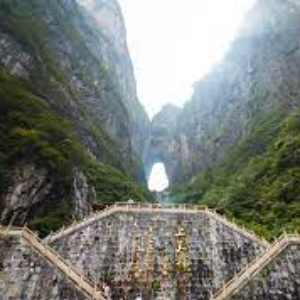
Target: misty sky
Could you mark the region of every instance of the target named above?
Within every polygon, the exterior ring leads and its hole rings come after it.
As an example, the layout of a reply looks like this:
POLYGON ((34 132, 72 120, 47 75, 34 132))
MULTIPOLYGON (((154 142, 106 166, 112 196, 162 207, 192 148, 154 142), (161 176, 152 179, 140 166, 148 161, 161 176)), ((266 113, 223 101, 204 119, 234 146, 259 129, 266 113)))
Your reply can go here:
POLYGON ((151 190, 160 191, 158 192, 165 190, 169 185, 169 181, 167 177, 165 168, 164 164, 160 163, 158 163, 153 166, 153 167, 148 185, 149 189, 151 190))
MULTIPOLYGON (((201 79, 224 55, 228 49, 246 13, 254 4, 256 0, 119 0, 122 8, 126 23, 128 44, 135 71, 139 98, 145 107, 150 117, 159 111, 165 104, 170 103, 181 106, 191 97, 193 83, 201 79)), ((168 181, 163 164, 155 165, 149 183, 150 189, 159 191, 164 190, 168 185, 168 181)), ((94 0, 77 0, 90 7, 94 0)))
MULTIPOLYGON (((139 99, 144 105, 150 117, 159 111, 165 104, 170 103, 181 106, 191 97, 193 83, 202 77, 223 57, 235 35, 246 13, 254 4, 255 0, 120 0, 126 22, 128 43, 134 66, 137 83, 139 99)), ((163 164, 156 164, 153 169, 150 177, 149 186, 151 190, 161 191, 168 187, 168 181, 163 164)))
POLYGON ((120 0, 126 22, 128 43, 134 65, 137 82, 139 99, 144 105, 151 116, 160 110, 165 103, 173 103, 180 106, 191 96, 193 83, 198 80, 223 56, 234 36, 247 10, 254 4, 255 0, 120 0))

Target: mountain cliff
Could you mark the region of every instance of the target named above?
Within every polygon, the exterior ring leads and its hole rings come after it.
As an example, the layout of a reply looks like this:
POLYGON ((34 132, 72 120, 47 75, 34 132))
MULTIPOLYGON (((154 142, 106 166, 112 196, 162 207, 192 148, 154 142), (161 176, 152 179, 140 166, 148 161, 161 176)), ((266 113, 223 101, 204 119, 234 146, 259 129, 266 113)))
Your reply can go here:
POLYGON ((28 0, 0 0, 0 222, 18 224, 28 222, 31 227, 46 233, 75 218, 89 214, 94 206, 133 198, 141 202, 150 196, 144 185, 155 162, 164 162, 173 192, 170 197, 175 201, 187 201, 208 204, 246 223, 265 235, 277 234, 283 229, 299 228, 300 139, 300 0, 260 0, 249 13, 236 39, 222 61, 202 80, 196 83, 192 99, 181 109, 167 104, 151 123, 136 96, 136 86, 133 69, 126 43, 126 31, 120 7, 116 0, 87 1, 83 0, 28 0))
POLYGON ((0 127, 1 144, 0 149, 0 200, 1 221, 19 223, 32 220, 42 223, 50 220, 54 223, 71 216, 81 216, 89 212, 97 197, 103 202, 124 200, 131 196, 142 200, 145 191, 132 181, 146 182, 142 161, 149 120, 137 97, 133 70, 127 48, 125 27, 120 9, 116 1, 98 1, 94 11, 98 11, 97 18, 87 9, 73 0, 51 1, 29 0, 0 0, 0 110, 1 114, 0 127))
POLYGON ((261 120, 279 114, 285 115, 299 107, 299 88, 300 70, 299 49, 300 41, 298 34, 300 26, 299 17, 299 8, 290 1, 284 2, 269 0, 267 1, 259 1, 257 5, 249 15, 241 32, 224 59, 206 78, 195 85, 195 91, 192 100, 185 106, 178 123, 177 138, 178 144, 175 149, 178 153, 178 167, 174 180, 178 182, 191 179, 195 173, 218 164, 232 148, 252 131, 254 126, 261 120), (181 148, 189 152, 188 159, 182 153, 181 148))
MULTIPOLYGON (((141 158, 145 150, 145 140, 147 139, 149 128, 149 119, 143 107, 137 98, 136 83, 132 64, 128 50, 126 36, 127 36, 126 29, 121 9, 117 0, 108 0, 88 1, 89 5, 84 5, 86 0, 82 0, 78 3, 82 3, 95 22, 93 26, 95 28, 99 27, 105 39, 100 41, 103 54, 102 58, 107 65, 113 70, 124 104, 130 116, 130 120, 129 127, 131 132, 133 149, 138 153, 141 158)), ((99 49, 99 44, 95 49, 99 49)))
POLYGON ((155 116, 151 122, 150 129, 146 146, 145 155, 145 167, 147 178, 149 179, 152 167, 156 163, 163 163, 165 164, 167 176, 172 179, 172 176, 176 167, 176 157, 173 157, 174 151, 173 151, 176 144, 176 132, 177 120, 179 116, 180 112, 180 108, 169 104, 164 106, 160 112, 155 116))
POLYGON ((273 232, 282 229, 283 225, 293 228, 299 223, 299 197, 298 188, 300 180, 299 165, 299 117, 298 111, 300 106, 300 2, 295 0, 288 1, 267 0, 259 1, 248 15, 236 39, 232 44, 230 50, 221 62, 202 80, 196 83, 193 97, 185 106, 178 116, 173 135, 166 135, 166 139, 171 137, 172 141, 165 145, 161 143, 158 147, 164 147, 163 152, 168 154, 164 161, 167 167, 170 159, 176 162, 170 177, 173 188, 190 184, 184 193, 176 198, 192 201, 198 201, 215 205, 221 209, 252 224, 262 224, 273 232))

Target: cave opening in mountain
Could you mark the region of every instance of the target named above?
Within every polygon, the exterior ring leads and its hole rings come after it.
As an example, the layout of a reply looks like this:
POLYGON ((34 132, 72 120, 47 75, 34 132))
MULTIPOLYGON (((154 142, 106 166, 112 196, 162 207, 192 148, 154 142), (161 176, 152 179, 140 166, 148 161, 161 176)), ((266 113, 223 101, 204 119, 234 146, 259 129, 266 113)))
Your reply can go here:
POLYGON ((162 192, 163 191, 169 187, 169 181, 164 163, 155 163, 152 168, 151 170, 148 184, 149 190, 158 192, 162 192))

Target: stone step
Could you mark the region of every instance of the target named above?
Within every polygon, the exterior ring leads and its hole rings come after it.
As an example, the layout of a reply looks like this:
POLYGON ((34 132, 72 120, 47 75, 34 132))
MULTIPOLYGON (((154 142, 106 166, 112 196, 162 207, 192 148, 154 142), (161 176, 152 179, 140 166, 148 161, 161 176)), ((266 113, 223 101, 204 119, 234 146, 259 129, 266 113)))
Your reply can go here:
POLYGON ((75 269, 54 250, 48 245, 38 238, 36 234, 25 227, 23 228, 3 228, 3 226, 0 230, 0 235, 4 237, 10 237, 10 236, 23 238, 33 249, 41 255, 51 264, 58 269, 68 278, 73 282, 78 290, 84 294, 89 298, 95 300, 106 300, 102 293, 96 290, 95 284, 88 279, 82 274, 75 269))
POLYGON ((212 298, 212 300, 224 300, 228 299, 241 290, 254 276, 260 272, 286 249, 290 244, 295 243, 300 243, 300 235, 296 234, 292 235, 284 234, 271 245, 261 256, 257 257, 254 261, 238 274, 218 291, 212 298))
POLYGON ((96 212, 82 220, 80 220, 72 224, 68 228, 63 228, 59 231, 48 236, 45 240, 49 243, 54 242, 70 234, 88 226, 94 223, 115 213, 124 213, 128 212, 139 213, 173 213, 198 214, 202 213, 214 219, 218 222, 220 222, 225 226, 257 243, 267 246, 270 244, 267 241, 258 236, 253 232, 249 232, 246 228, 242 228, 236 225, 234 221, 231 221, 205 206, 194 205, 186 204, 174 205, 176 204, 164 204, 140 203, 136 203, 120 202, 114 204, 99 212, 96 212))

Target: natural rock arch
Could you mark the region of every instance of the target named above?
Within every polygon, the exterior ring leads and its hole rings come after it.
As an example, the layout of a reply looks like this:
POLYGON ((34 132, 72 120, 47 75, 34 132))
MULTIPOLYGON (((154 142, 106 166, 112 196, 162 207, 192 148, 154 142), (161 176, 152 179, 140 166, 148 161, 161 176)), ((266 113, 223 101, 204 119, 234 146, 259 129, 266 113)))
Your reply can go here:
POLYGON ((146 177, 149 182, 151 171, 153 167, 156 163, 160 163, 164 164, 169 181, 172 182, 172 180, 175 169, 176 164, 175 159, 172 159, 174 155, 175 151, 174 152, 176 143, 175 136, 177 121, 180 111, 178 107, 171 105, 166 105, 153 119, 151 123, 150 132, 147 144, 144 161, 146 177))

